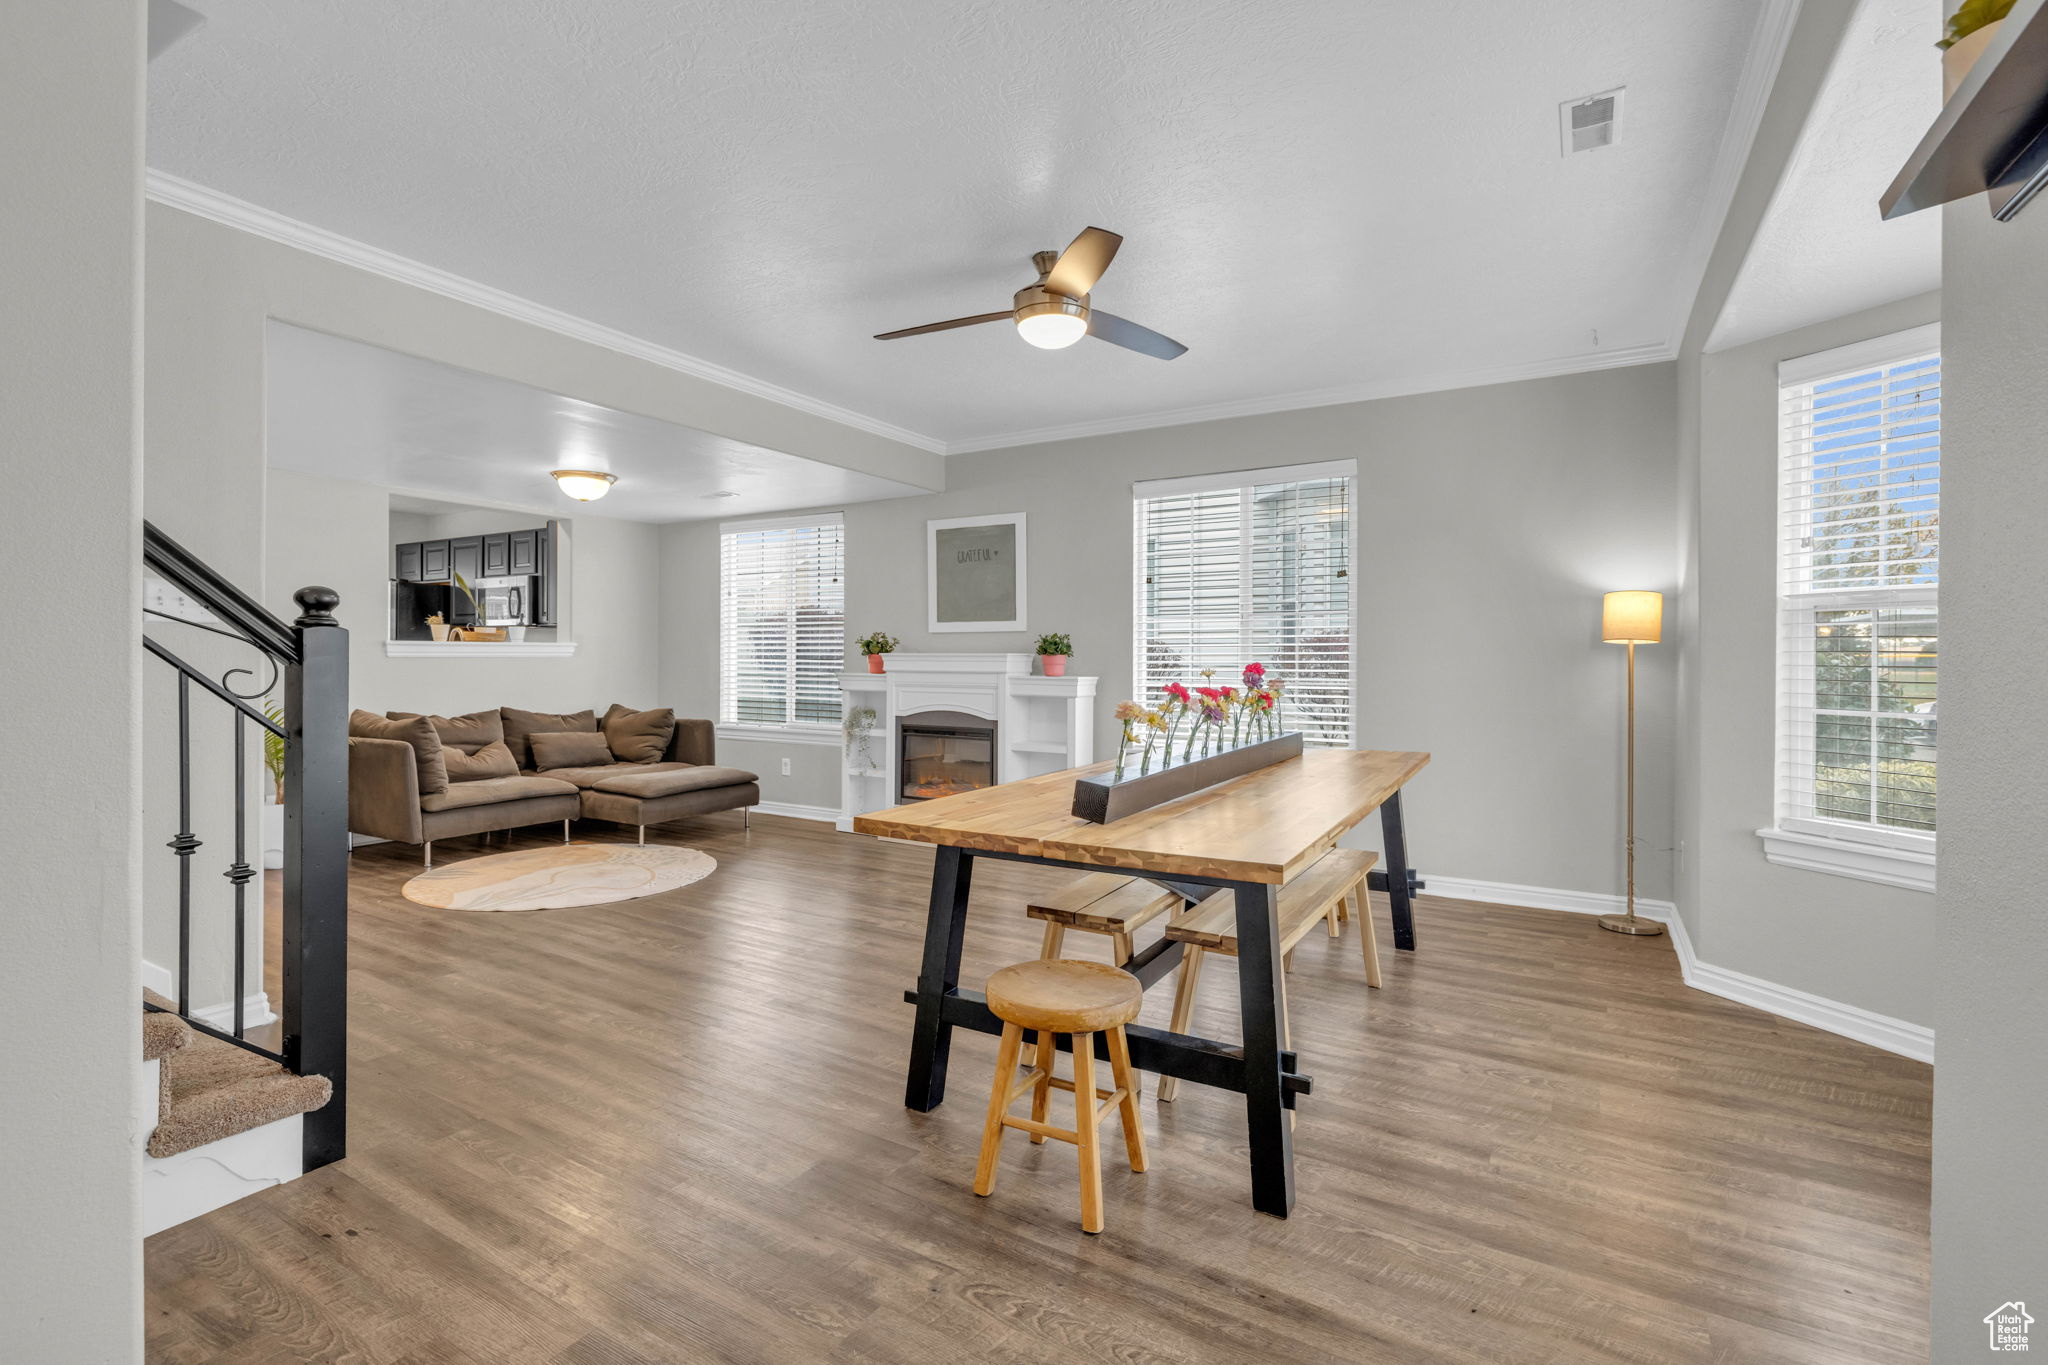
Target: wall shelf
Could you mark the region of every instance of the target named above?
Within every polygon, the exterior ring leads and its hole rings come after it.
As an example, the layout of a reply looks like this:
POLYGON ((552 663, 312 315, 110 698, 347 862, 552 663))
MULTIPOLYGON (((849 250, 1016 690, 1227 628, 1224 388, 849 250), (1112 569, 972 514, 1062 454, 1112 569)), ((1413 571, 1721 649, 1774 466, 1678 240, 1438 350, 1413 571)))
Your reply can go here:
POLYGON ((2002 222, 2013 218, 2048 180, 2048 0, 2018 0, 1991 42, 1880 200, 1882 216, 1889 219, 1988 191, 1992 215, 2002 222))

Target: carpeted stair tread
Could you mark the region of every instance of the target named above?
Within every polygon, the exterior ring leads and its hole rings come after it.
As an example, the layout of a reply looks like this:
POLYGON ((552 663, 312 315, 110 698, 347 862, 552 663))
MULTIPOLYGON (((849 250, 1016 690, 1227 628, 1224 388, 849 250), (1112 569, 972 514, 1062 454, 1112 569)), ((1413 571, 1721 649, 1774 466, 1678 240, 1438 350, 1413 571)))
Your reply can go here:
MULTIPOLYGON (((145 1059, 150 1058, 151 1038, 182 1037, 160 1052, 159 1121, 147 1144, 148 1155, 165 1158, 284 1118, 321 1108, 331 1096, 331 1083, 323 1076, 296 1076, 268 1059, 192 1029, 174 1015, 144 1011, 145 1059), (155 1022, 168 1021, 175 1029, 155 1022)), ((169 1004, 146 990, 144 997, 152 1003, 169 1004)))

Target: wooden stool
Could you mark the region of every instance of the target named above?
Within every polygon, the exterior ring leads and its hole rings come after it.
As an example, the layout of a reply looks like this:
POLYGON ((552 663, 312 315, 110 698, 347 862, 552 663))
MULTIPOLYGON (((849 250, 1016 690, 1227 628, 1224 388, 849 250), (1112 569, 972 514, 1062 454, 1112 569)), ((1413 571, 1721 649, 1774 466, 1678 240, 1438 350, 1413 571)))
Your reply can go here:
MULTIPOLYGON (((1360 925, 1367 987, 1380 988, 1381 976, 1375 929, 1365 885, 1366 875, 1378 859, 1375 853, 1339 848, 1330 852, 1280 889, 1276 898, 1280 948, 1290 966, 1293 947, 1320 921, 1329 924, 1333 935, 1340 906, 1350 906, 1360 925)), ((1175 1034, 1188 1032, 1202 962, 1208 953, 1238 956, 1234 895, 1226 891, 1212 895, 1166 926, 1166 938, 1184 943, 1169 1027, 1175 1034)), ((1165 1077, 1158 1086, 1158 1100, 1171 1101, 1177 1093, 1178 1078, 1165 1077)), ((1283 980, 1281 1045, 1289 1046, 1289 1026, 1283 980)))
POLYGON ((1000 969, 989 978, 986 989, 987 1006, 1004 1024, 974 1187, 976 1195, 987 1196, 994 1188, 1001 1141, 1007 1127, 1030 1132, 1034 1144, 1052 1138, 1076 1144, 1080 1154, 1082 1230, 1097 1234, 1104 1228, 1099 1131, 1102 1118, 1113 1108, 1118 1110, 1132 1172, 1144 1172, 1146 1161, 1124 1025, 1139 1014, 1144 989, 1136 977, 1114 966, 1078 960, 1037 960, 1000 969), (1067 1090, 1075 1095, 1076 1127, 1070 1131, 1046 1123, 1050 1089, 1067 1090), (1114 1088, 1104 1091, 1095 1086, 1094 1033, 1105 1032, 1114 1088), (1073 1081, 1052 1075, 1057 1033, 1072 1035, 1073 1081), (1024 1029, 1037 1030, 1036 1063, 1021 1077, 1015 1075, 1024 1029), (1009 1106, 1028 1089, 1032 1093, 1031 1117, 1010 1115, 1009 1106))

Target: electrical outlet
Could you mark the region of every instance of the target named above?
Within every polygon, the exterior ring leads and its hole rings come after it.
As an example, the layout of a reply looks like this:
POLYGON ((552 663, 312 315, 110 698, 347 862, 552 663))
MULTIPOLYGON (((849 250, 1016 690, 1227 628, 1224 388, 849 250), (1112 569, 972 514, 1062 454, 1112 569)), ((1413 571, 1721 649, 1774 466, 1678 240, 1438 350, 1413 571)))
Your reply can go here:
POLYGON ((781 759, 781 775, 789 777, 792 773, 792 762, 790 758, 786 757, 781 759))

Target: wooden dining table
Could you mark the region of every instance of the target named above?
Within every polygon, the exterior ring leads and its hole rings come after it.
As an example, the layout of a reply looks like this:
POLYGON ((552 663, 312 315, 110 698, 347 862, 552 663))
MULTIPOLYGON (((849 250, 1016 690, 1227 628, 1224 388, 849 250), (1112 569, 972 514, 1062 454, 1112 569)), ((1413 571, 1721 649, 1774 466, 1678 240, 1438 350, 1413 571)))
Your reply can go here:
MULTIPOLYGON (((1126 1028, 1132 1064, 1145 1071, 1245 1094, 1253 1204, 1258 1211, 1285 1218, 1295 1202, 1292 1133, 1287 1114, 1313 1087, 1294 1050, 1282 1046, 1284 996, 1276 903, 1278 890, 1335 846, 1344 834, 1377 810, 1381 818, 1384 866, 1372 874, 1371 888, 1388 894, 1397 950, 1416 949, 1410 900, 1423 884, 1408 864, 1400 800, 1404 785, 1430 761, 1427 752, 1317 749, 1110 823, 1091 823, 1071 814, 1075 778, 1112 769, 1102 763, 877 811, 854 819, 857 833, 935 844, 936 848, 919 980, 904 998, 917 1006, 905 1097, 908 1108, 928 1112, 943 1101, 952 1029, 1002 1031, 981 993, 960 988, 959 974, 974 861, 988 858, 1093 871, 1112 870, 1153 881, 1195 902, 1223 889, 1234 892, 1242 1041, 1233 1043, 1136 1025, 1126 1028)), ((1126 964, 1148 989, 1178 966, 1184 945, 1164 939, 1126 964)), ((1095 1048, 1106 1059, 1106 1039, 1097 1034, 1095 1048)))

